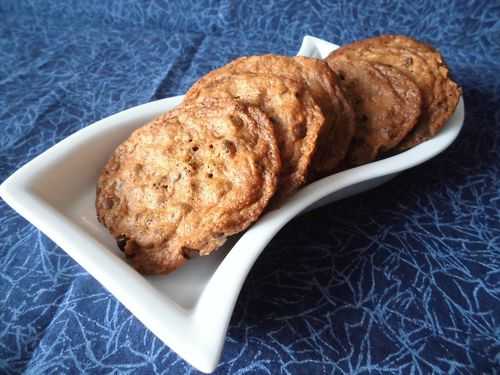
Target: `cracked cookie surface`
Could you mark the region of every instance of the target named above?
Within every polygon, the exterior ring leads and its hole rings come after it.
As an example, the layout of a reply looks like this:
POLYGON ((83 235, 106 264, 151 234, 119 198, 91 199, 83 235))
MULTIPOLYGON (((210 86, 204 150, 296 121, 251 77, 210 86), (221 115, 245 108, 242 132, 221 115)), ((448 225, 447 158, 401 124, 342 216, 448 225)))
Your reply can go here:
POLYGON ((194 254, 207 255, 223 244, 227 236, 244 230, 259 217, 276 191, 281 162, 273 127, 268 118, 257 108, 239 103, 230 99, 184 105, 165 114, 133 132, 131 136, 117 148, 100 175, 97 188, 96 206, 99 221, 107 227, 133 266, 145 274, 167 273, 176 269, 194 254))

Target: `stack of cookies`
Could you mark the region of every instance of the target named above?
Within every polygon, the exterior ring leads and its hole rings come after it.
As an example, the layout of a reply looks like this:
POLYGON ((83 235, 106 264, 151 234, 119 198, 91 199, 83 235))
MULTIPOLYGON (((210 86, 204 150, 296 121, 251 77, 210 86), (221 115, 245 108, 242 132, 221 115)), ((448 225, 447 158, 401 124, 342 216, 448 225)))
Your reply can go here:
POLYGON ((347 156, 348 165, 357 165, 372 161, 380 155, 389 151, 402 151, 414 146, 432 137, 442 128, 457 106, 461 93, 459 86, 450 79, 448 69, 440 53, 429 45, 404 36, 394 35, 387 35, 358 41, 340 48, 329 55, 326 60, 329 65, 337 74, 341 86, 348 95, 358 118, 354 142, 347 156))
POLYGON ((273 55, 242 57, 204 76, 190 88, 182 104, 139 129, 117 148, 103 170, 98 182, 96 204, 98 218, 116 239, 119 247, 138 271, 148 274, 171 272, 195 255, 207 255, 221 246, 227 237, 247 229, 266 209, 274 208, 306 183, 343 169, 369 162, 389 152, 405 150, 433 136, 453 113, 460 95, 460 89, 451 79, 440 54, 430 46, 402 36, 383 36, 357 42, 337 50, 324 60, 273 55))

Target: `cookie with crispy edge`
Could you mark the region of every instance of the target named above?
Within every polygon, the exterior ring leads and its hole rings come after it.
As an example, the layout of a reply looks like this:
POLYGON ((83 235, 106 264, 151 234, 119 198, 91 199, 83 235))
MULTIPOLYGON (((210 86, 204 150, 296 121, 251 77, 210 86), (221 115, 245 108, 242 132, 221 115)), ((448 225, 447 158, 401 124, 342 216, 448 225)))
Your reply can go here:
POLYGON ((346 93, 351 99, 358 117, 358 121, 354 138, 346 158, 346 166, 353 166, 360 165, 375 160, 380 154, 393 148, 413 129, 421 113, 421 97, 419 89, 413 81, 397 70, 387 65, 369 63, 362 60, 354 60, 341 55, 329 60, 330 66, 336 71, 340 78, 340 82, 346 93))
POLYGON ((232 74, 211 80, 206 80, 204 84, 188 94, 185 102, 202 101, 208 98, 233 98, 243 103, 256 106, 269 116, 274 125, 282 162, 276 202, 290 195, 306 182, 311 162, 317 147, 318 138, 325 122, 324 117, 321 110, 314 100, 307 87, 298 81, 270 74, 239 73, 241 74, 232 74))
POLYGON ((341 55, 346 56, 354 60, 359 59, 370 62, 385 64, 393 67, 412 78, 421 91, 423 102, 423 108, 421 117, 415 127, 395 149, 402 150, 407 149, 432 137, 441 129, 454 112, 461 94, 461 89, 450 77, 449 70, 440 53, 431 46, 409 37, 398 35, 384 35, 355 42, 340 48, 333 52, 326 60, 328 62, 332 59, 341 55))
POLYGON ((141 272, 148 274, 167 273, 176 269, 195 253, 203 255, 209 254, 223 244, 227 237, 245 229, 259 217, 276 191, 281 162, 273 126, 267 117, 258 108, 242 104, 230 99, 185 105, 166 113, 136 131, 116 149, 100 175, 97 188, 96 207, 99 221, 107 227, 134 267, 141 272))
POLYGON ((330 174, 335 171, 340 162, 345 156, 355 130, 355 116, 351 106, 337 82, 335 75, 324 61, 318 59, 298 56, 296 57, 269 54, 255 56, 241 57, 220 68, 210 72, 193 85, 187 94, 187 98, 194 96, 209 82, 236 73, 256 73, 273 74, 303 82, 307 85, 313 98, 320 107, 325 117, 325 125, 320 135, 318 147, 311 166, 312 177, 317 178, 330 174))

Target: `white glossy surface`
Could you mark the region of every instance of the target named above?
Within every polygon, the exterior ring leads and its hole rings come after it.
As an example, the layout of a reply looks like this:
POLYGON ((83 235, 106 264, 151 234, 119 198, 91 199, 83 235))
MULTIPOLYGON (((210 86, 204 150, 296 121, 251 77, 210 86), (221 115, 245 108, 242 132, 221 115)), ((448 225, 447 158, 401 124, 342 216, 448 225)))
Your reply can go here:
MULTIPOLYGON (((445 127, 436 137, 401 154, 339 173, 316 182, 303 188, 278 210, 271 211, 265 215, 238 239, 230 240, 222 249, 210 256, 193 259, 183 268, 167 276, 144 277, 131 268, 124 260, 113 239, 96 220, 94 205, 96 180, 101 169, 116 146, 128 137, 131 131, 179 103, 181 96, 161 100, 135 107, 104 119, 81 130, 57 144, 18 170, 0 186, 0 196, 18 212, 48 236, 79 263, 119 300, 158 337, 193 366, 205 372, 212 372, 218 363, 231 314, 243 283, 254 262, 275 234, 291 219, 302 212, 378 186, 402 171, 422 163, 446 149, 456 138, 463 124, 464 106, 462 98, 455 113, 445 127), (55 181, 66 181, 62 185, 55 181)), ((319 39, 305 36, 299 55, 324 57, 337 46, 319 39)))

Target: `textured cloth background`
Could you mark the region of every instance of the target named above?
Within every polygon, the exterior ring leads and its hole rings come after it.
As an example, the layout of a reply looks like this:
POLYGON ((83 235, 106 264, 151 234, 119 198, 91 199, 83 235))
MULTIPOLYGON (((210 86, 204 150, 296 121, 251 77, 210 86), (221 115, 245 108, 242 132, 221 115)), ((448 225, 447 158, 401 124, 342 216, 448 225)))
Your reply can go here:
MULTIPOLYGON (((442 50, 458 82, 462 85, 466 107, 466 124, 457 142, 437 158, 399 176, 382 187, 304 215, 286 226, 267 248, 251 272, 235 309, 217 374, 357 374, 500 373, 500 3, 496 1, 312 1, 204 1, 33 1, 1 0, 0 5, 0 181, 63 138, 97 120, 137 104, 185 92, 197 77, 237 56, 267 52, 295 54, 305 33, 340 44, 379 33, 404 33, 430 42, 442 50)), ((192 374, 197 372, 159 341, 71 258, 0 200, 0 373, 56 374, 72 373, 192 374)))

